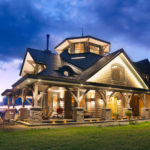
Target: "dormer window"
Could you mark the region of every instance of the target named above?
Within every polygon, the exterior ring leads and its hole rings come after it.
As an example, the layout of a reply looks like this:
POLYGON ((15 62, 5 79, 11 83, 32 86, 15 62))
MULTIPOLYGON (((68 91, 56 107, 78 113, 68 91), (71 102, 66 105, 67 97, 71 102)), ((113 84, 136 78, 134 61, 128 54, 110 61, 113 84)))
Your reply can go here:
POLYGON ((118 65, 112 65, 111 70, 112 68, 112 80, 119 81, 124 81, 125 79, 125 75, 124 68, 122 66, 118 65))
POLYGON ((68 77, 69 76, 69 72, 68 71, 64 71, 64 76, 68 77))
POLYGON ((149 75, 147 74, 142 73, 143 78, 148 82, 149 82, 149 75))
POLYGON ((75 73, 73 69, 69 66, 66 65, 61 67, 57 70, 55 70, 65 77, 71 77, 75 75, 77 75, 77 73, 75 73))

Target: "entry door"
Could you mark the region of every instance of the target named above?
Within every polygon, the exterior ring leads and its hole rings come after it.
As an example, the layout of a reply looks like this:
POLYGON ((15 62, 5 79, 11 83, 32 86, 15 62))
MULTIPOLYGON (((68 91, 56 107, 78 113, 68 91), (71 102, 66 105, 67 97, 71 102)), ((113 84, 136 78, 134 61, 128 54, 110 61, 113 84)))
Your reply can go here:
POLYGON ((112 115, 114 114, 112 113, 118 113, 117 99, 114 95, 113 98, 112 96, 108 102, 107 107, 111 109, 112 115))
POLYGON ((59 93, 57 92, 53 92, 52 95, 52 99, 51 103, 52 101, 51 107, 52 105, 52 111, 55 111, 56 113, 58 106, 59 108, 59 93))
POLYGON ((135 96, 134 96, 130 103, 130 105, 132 109, 133 115, 135 116, 139 116, 139 98, 135 96))

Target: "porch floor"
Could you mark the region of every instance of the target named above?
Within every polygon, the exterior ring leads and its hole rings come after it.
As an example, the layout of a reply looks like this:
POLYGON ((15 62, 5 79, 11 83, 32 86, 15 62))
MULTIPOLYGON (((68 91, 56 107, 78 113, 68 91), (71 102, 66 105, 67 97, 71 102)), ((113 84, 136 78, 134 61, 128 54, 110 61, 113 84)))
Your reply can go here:
MULTIPOLYGON (((87 125, 86 126, 90 125, 107 126, 111 126, 128 125, 129 123, 129 121, 127 119, 117 120, 118 121, 114 120, 101 120, 98 118, 87 118, 89 119, 85 119, 84 122, 75 122, 71 119, 52 119, 49 121, 44 121, 41 123, 32 123, 32 124, 28 122, 22 121, 18 121, 15 123, 20 124, 21 124, 25 126, 31 127, 42 126, 52 127, 57 126, 55 127, 61 126, 59 127, 64 126, 83 126, 87 125)), ((142 118, 140 119, 134 119, 130 120, 134 123, 138 123, 141 122, 150 121, 150 119, 146 119, 142 118)))

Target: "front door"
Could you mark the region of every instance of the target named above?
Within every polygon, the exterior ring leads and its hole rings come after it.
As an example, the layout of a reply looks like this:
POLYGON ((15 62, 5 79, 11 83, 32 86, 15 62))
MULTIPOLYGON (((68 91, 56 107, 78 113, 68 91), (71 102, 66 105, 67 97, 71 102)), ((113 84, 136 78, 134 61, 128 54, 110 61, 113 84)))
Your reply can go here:
POLYGON ((53 92, 52 95, 51 108, 52 106, 51 110, 54 112, 56 112, 58 107, 59 107, 59 93, 57 92, 53 92))

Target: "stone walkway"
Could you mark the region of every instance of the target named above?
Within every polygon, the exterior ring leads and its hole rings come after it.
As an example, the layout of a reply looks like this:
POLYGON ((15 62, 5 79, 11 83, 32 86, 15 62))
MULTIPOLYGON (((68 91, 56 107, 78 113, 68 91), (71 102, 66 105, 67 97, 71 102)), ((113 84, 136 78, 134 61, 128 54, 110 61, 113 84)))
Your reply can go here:
MULTIPOLYGON (((103 126, 101 127, 106 126, 114 126, 129 125, 129 123, 126 119, 126 121, 122 120, 124 121, 105 121, 97 123, 81 123, 67 124, 51 125, 53 124, 45 125, 43 127, 43 124, 37 125, 39 126, 34 125, 32 126, 28 126, 21 124, 17 123, 11 124, 1 124, 0 127, 0 131, 11 131, 22 130, 37 129, 52 128, 65 128, 72 127, 87 126, 103 126)), ((150 119, 141 119, 139 120, 132 120, 132 123, 140 123, 148 121, 150 122, 150 119)))

